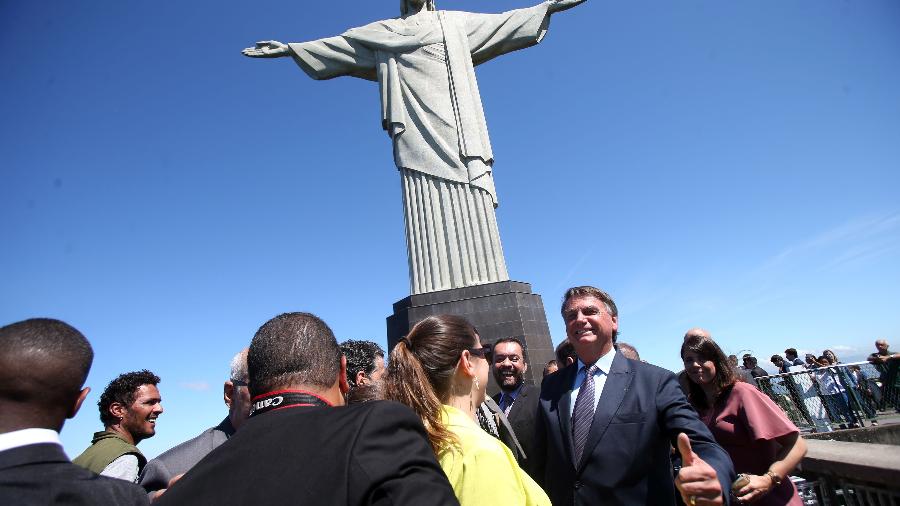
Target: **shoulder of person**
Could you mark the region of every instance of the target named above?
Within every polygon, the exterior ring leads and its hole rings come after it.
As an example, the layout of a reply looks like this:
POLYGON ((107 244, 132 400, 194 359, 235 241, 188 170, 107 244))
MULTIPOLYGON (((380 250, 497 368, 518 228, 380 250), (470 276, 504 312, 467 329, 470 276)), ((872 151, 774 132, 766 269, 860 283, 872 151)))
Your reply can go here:
POLYGON ((119 497, 113 504, 121 505, 138 504, 142 505, 147 504, 148 498, 145 490, 138 485, 124 480, 103 476, 97 476, 101 483, 105 483, 109 490, 114 489, 119 497), (123 501, 127 498, 127 502, 123 501))
POLYGON ((759 390, 748 382, 736 381, 732 387, 732 394, 736 393, 740 395, 752 395, 759 392, 759 390))
POLYGON ((577 362, 559 369, 555 372, 544 377, 539 387, 542 399, 548 394, 552 395, 555 391, 565 389, 571 386, 569 383, 577 371, 577 362))
POLYGON ((651 364, 645 362, 626 359, 631 367, 636 377, 642 377, 676 380, 676 374, 670 370, 651 364))
POLYGON ((169 458, 175 457, 179 455, 183 452, 192 450, 196 446, 200 445, 212 437, 215 430, 215 428, 209 428, 198 435, 175 446, 158 455, 158 456, 150 461, 163 461, 169 458))
POLYGON ((478 462, 482 464, 492 461, 502 461, 515 463, 515 459, 510 449, 498 439, 494 437, 482 430, 465 430, 463 433, 457 432, 457 437, 459 437, 463 446, 461 458, 463 462, 478 462))
POLYGON ((525 384, 522 388, 519 395, 520 397, 527 396, 535 395, 539 395, 541 390, 541 385, 531 385, 525 384))
POLYGON ((340 409, 355 411, 355 416, 366 417, 385 417, 394 420, 410 419, 420 422, 419 418, 411 408, 399 402, 388 400, 377 400, 350 405, 340 409))

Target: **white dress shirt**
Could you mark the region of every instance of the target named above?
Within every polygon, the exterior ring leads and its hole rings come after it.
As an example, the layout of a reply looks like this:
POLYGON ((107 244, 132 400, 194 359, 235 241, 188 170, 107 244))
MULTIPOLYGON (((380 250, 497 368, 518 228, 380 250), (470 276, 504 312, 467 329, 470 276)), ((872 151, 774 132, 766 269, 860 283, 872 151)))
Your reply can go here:
POLYGON ((0 434, 0 452, 35 444, 43 444, 48 443, 62 446, 61 441, 57 432, 53 430, 40 428, 29 428, 0 434))
MULTIPOLYGON (((594 373, 594 397, 593 406, 595 413, 601 395, 617 349, 613 348, 608 352, 596 361, 597 369, 594 373)), ((574 380, 570 408, 570 416, 573 415, 576 400, 582 384, 584 383, 586 375, 586 368, 584 363, 580 359, 577 361, 578 371, 574 380)))

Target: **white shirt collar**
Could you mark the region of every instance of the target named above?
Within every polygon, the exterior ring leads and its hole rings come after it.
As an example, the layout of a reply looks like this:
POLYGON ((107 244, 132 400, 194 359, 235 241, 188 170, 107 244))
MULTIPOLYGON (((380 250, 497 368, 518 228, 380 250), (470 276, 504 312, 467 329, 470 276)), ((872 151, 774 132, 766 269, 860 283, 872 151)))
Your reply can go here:
MULTIPOLYGON (((607 353, 599 358, 595 363, 601 372, 608 375, 610 371, 612 363, 616 353, 614 345, 607 353)), ((578 362, 578 372, 582 371, 586 364, 583 363, 579 357, 578 362)))
POLYGON ((0 434, 0 451, 4 451, 13 449, 28 445, 49 443, 53 444, 62 445, 59 435, 56 431, 48 429, 36 428, 29 428, 0 434))

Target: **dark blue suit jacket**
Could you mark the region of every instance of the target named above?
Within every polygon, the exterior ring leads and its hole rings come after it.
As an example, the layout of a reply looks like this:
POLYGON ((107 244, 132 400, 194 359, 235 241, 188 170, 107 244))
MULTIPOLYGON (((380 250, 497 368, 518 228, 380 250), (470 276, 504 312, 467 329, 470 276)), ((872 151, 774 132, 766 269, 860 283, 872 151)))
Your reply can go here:
POLYGON ((670 456, 678 434, 684 432, 690 438, 694 452, 716 470, 727 502, 729 489, 734 477, 733 466, 729 456, 715 441, 710 432, 687 401, 672 372, 655 366, 627 359, 617 352, 614 359, 596 410, 581 462, 573 463, 571 409, 575 400, 572 395, 572 387, 577 371, 577 362, 547 377, 543 381, 540 403, 538 408, 535 453, 536 476, 555 506, 578 505, 669 505, 677 503, 670 456))

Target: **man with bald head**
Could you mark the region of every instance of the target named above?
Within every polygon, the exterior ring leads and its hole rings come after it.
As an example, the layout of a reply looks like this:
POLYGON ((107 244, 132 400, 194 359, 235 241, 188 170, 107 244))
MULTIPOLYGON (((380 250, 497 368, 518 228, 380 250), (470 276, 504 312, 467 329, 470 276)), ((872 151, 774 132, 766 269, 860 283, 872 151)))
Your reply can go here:
POLYGON ((93 361, 93 352, 89 343, 78 330, 59 320, 41 318, 22 321, 0 328, 0 504, 107 504, 111 505, 146 504, 147 500, 139 487, 124 481, 99 476, 71 463, 62 450, 59 433, 66 419, 74 417, 90 390, 82 387, 93 361))
POLYGON ((879 339, 875 341, 876 352, 871 354, 868 358, 869 361, 876 364, 884 364, 891 360, 900 358, 900 353, 892 353, 889 349, 889 343, 884 339, 879 339))
POLYGON ((880 372, 880 380, 882 384, 882 404, 881 409, 885 409, 892 404, 898 413, 900 411, 900 399, 897 399, 898 385, 897 386, 898 374, 898 366, 900 366, 900 353, 892 353, 889 349, 889 343, 884 339, 878 339, 875 343, 877 351, 868 357, 868 361, 874 365, 880 372))
POLYGON ((162 494, 172 481, 188 471, 214 449, 229 439, 241 426, 248 417, 251 405, 248 387, 247 354, 249 349, 244 349, 233 357, 230 364, 230 379, 224 382, 223 391, 224 404, 228 407, 228 415, 215 427, 209 428, 197 436, 168 450, 146 464, 141 474, 139 483, 150 494, 151 500, 162 494))
POLYGON ((632 345, 628 343, 624 342, 617 342, 614 347, 625 357, 629 359, 634 360, 641 361, 639 353, 636 348, 632 345))
POLYGON ((706 338, 711 339, 711 334, 705 329, 698 327, 689 329, 684 335, 684 339, 686 342, 689 338, 696 337, 701 338, 705 337, 706 338))

